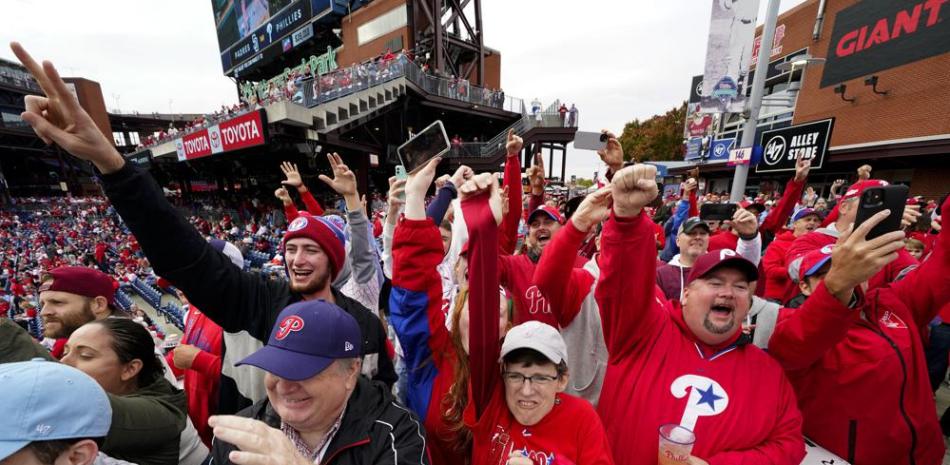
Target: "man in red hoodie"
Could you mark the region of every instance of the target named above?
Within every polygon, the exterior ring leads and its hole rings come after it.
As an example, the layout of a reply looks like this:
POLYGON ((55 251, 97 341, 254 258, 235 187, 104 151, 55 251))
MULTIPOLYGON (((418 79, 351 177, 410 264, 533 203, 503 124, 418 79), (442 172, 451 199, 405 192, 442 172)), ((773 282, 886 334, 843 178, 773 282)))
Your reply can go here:
MULTIPOLYGON (((862 298, 860 290, 889 264, 894 262, 903 246, 903 231, 891 232, 870 240, 864 239, 869 230, 884 219, 889 212, 882 212, 856 228, 843 231, 834 246, 810 252, 802 258, 800 276, 809 276, 807 287, 810 295, 801 309, 783 309, 769 344, 770 352, 785 368, 795 388, 804 417, 804 432, 811 439, 854 464, 871 465, 940 464, 944 454, 944 445, 936 415, 919 328, 926 326, 941 307, 950 301, 950 235, 941 234, 933 254, 919 267, 897 282, 887 282, 869 289, 862 298), (819 284, 812 285, 830 259, 830 269, 819 284)), ((945 202, 943 209, 950 208, 950 202, 945 202)))
POLYGON ((765 273, 765 286, 764 297, 781 303, 786 302, 795 296, 797 288, 790 278, 786 260, 786 253, 795 239, 817 229, 821 222, 821 217, 818 212, 810 208, 805 208, 796 213, 793 217, 792 229, 779 234, 769 245, 763 258, 762 267, 765 273))
POLYGON ((619 171, 612 180, 613 213, 604 226, 601 241, 600 278, 595 291, 609 355, 607 371, 598 407, 618 464, 654 464, 658 455, 658 428, 665 424, 678 424, 692 430, 696 437, 690 460, 693 465, 778 464, 798 465, 806 453, 801 431, 801 420, 792 389, 780 366, 745 337, 740 328, 750 308, 758 273, 755 265, 730 250, 711 252, 698 258, 687 279, 682 301, 668 301, 656 287, 653 227, 641 210, 656 197, 655 166, 635 165, 619 171))
MULTIPOLYGON (((759 228, 759 232, 776 235, 783 229, 801 196, 810 170, 811 160, 799 158, 796 163, 796 172, 794 177, 789 180, 778 204, 772 208, 759 228)), ((721 230, 710 237, 708 251, 715 251, 723 249, 736 250, 739 237, 737 232, 730 230, 721 230)), ((768 240, 765 240, 764 244, 768 244, 768 240)))

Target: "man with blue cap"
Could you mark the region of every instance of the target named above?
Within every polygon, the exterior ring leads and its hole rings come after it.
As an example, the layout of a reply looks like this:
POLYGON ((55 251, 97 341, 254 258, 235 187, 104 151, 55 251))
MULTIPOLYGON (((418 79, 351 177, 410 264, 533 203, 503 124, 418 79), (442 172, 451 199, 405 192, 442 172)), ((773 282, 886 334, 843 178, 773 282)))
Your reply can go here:
POLYGON ((99 447, 110 430, 112 411, 107 395, 97 382, 83 372, 66 365, 41 359, 31 361, 10 363, 0 365, 0 407, 5 419, 0 423, 0 464, 58 464, 85 465, 96 463, 99 456, 99 447))
POLYGON ((212 464, 258 464, 258 463, 347 465, 354 464, 429 464, 422 425, 408 410, 396 403, 387 385, 361 376, 361 329, 354 317, 336 305, 323 300, 309 300, 288 305, 280 314, 271 332, 267 345, 238 363, 255 366, 267 372, 265 382, 267 398, 233 416, 215 416, 208 421, 214 432, 212 464))

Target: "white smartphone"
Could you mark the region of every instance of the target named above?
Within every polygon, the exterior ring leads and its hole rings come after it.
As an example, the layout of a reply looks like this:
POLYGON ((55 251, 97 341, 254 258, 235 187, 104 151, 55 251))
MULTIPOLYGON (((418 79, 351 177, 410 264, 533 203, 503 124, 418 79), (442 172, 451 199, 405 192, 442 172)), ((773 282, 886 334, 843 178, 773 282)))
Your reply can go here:
POLYGON ((442 122, 437 120, 397 148, 397 154, 402 165, 408 174, 412 174, 423 166, 431 159, 442 155, 446 153, 450 150, 450 146, 448 137, 442 122))
POLYGON ((578 131, 575 133, 574 146, 575 149, 591 150, 598 151, 606 148, 608 137, 606 134, 597 132, 590 132, 578 131))

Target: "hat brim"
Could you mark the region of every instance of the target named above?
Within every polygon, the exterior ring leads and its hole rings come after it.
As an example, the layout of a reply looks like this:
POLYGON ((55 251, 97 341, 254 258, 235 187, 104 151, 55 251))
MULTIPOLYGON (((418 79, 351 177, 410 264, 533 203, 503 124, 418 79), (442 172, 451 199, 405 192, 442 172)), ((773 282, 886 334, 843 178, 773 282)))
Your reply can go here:
POLYGON ((748 260, 740 256, 735 256, 721 261, 696 279, 701 279, 707 276, 714 271, 720 269, 728 267, 737 269, 745 274, 748 281, 751 282, 758 280, 759 276, 757 267, 748 260))
POLYGON ((684 227, 680 233, 681 234, 688 234, 698 228, 706 229, 707 233, 711 233, 711 229, 708 224, 702 221, 689 227, 684 227))
POLYGON ((531 213, 528 218, 528 223, 530 223, 534 217, 540 214, 544 214, 545 215, 554 221, 560 223, 561 220, 546 210, 538 209, 531 213))
POLYGON ((11 456, 31 443, 33 441, 27 440, 0 440, 0 460, 4 460, 11 456))
POLYGON ((827 256, 823 258, 812 266, 812 267, 805 271, 802 277, 802 279, 806 278, 815 274, 830 261, 832 257, 831 255, 827 255, 827 256))
POLYGON ((559 364, 563 359, 556 351, 549 347, 546 347, 542 344, 532 344, 525 342, 514 344, 510 346, 503 346, 498 360, 499 364, 504 362, 504 357, 514 351, 520 349, 531 349, 541 354, 550 361, 555 364, 559 364))
POLYGON ((335 359, 297 352, 267 345, 235 364, 236 366, 251 365, 284 379, 292 381, 302 381, 316 376, 333 363, 335 359))

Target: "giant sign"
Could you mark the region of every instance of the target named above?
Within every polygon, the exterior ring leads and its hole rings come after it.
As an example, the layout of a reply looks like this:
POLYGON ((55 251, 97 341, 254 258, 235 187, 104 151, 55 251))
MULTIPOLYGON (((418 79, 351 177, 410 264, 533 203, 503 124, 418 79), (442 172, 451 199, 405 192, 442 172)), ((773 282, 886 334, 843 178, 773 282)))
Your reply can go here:
POLYGON ((845 81, 948 52, 950 48, 950 7, 945 0, 877 0, 858 2, 836 14, 820 87, 826 87, 845 81))
POLYGON ((827 119, 763 132, 760 141, 763 150, 761 162, 756 166, 756 173, 791 171, 795 170, 796 161, 799 156, 812 162, 812 169, 821 169, 827 150, 833 126, 834 118, 827 119))
POLYGON ((249 147, 264 144, 266 140, 264 110, 258 110, 222 122, 197 132, 186 135, 176 141, 176 150, 179 161, 191 160, 215 154, 249 147))

